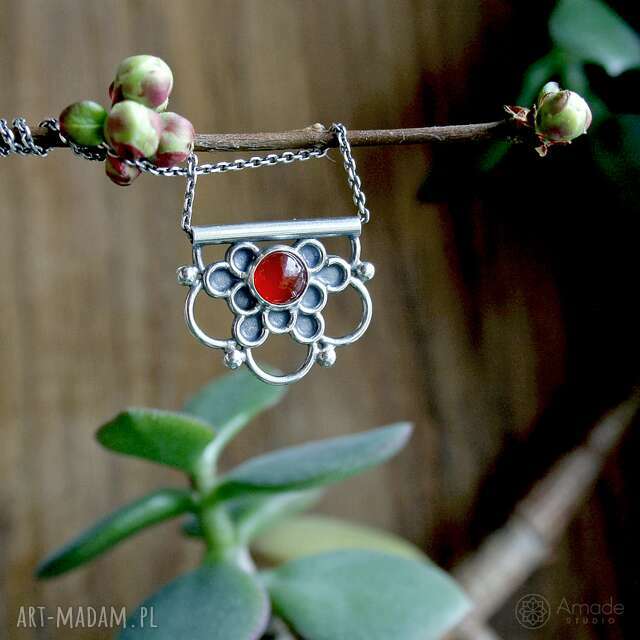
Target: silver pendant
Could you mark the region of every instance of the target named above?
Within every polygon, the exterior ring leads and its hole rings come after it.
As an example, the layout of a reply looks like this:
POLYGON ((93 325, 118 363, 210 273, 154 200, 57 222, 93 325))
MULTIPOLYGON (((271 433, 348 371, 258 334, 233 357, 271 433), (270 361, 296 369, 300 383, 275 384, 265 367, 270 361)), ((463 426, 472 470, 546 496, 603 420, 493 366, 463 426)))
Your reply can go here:
POLYGON ((349 217, 266 222, 191 227, 193 250, 193 264, 178 268, 178 282, 190 288, 185 305, 185 319, 190 332, 206 347, 223 350, 225 365, 233 369, 245 365, 263 381, 273 384, 288 384, 299 380, 307 374, 315 363, 328 368, 336 362, 336 348, 353 343, 363 335, 372 318, 371 298, 364 283, 374 276, 374 266, 370 263, 361 261, 360 248, 361 218, 349 217), (264 369, 257 361, 253 351, 264 344, 270 334, 289 334, 293 340, 307 346, 307 356, 294 372, 283 374, 274 374, 264 369), (351 286, 361 299, 362 311, 358 325, 348 334, 338 337, 327 336, 322 312, 331 294, 344 290, 351 286), (208 335, 197 322, 195 316, 195 301, 202 291, 212 298, 225 300, 233 315, 231 337, 219 338, 208 335), (328 254, 320 238, 345 237, 349 240, 350 252, 348 259, 328 254), (228 244, 225 260, 204 264, 203 246, 228 244))
POLYGON ((330 129, 335 133, 358 216, 205 226, 191 226, 197 177, 201 175, 269 166, 326 157, 328 147, 277 154, 199 166, 196 154, 190 154, 185 174, 187 178, 181 225, 192 242, 193 263, 179 268, 177 274, 179 283, 190 288, 185 304, 185 319, 190 332, 205 346, 224 351, 224 362, 231 370, 246 365, 259 379, 272 384, 288 384, 302 379, 316 363, 324 367, 332 367, 336 359, 336 348, 353 343, 364 334, 372 318, 372 302, 364 283, 374 276, 373 264, 361 261, 360 234, 370 215, 344 125, 335 122, 330 129), (271 334, 288 334, 297 342, 307 346, 306 357, 294 372, 283 374, 268 371, 257 362, 253 350, 263 345, 271 334), (338 337, 327 336, 322 312, 331 294, 349 288, 353 288, 361 300, 362 312, 357 326, 348 334, 338 337), (203 291, 211 298, 225 300, 233 315, 231 335, 225 338, 210 336, 195 320, 195 305, 198 295, 203 291), (348 259, 328 254, 320 238, 343 237, 348 239, 350 248, 348 259), (229 245, 224 259, 205 264, 202 249, 209 245, 229 245))

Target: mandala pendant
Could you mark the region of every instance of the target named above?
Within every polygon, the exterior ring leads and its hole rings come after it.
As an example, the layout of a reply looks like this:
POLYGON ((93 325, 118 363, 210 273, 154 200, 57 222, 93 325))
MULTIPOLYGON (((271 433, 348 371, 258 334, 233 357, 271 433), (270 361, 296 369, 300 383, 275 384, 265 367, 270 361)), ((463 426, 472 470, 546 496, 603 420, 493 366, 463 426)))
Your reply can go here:
POLYGON ((192 227, 193 264, 178 268, 178 282, 190 288, 185 305, 185 320, 192 334, 207 347, 224 350, 224 363, 233 370, 245 364, 263 381, 274 384, 287 384, 299 380, 306 375, 315 363, 328 368, 336 362, 335 348, 353 343, 363 335, 369 325, 372 314, 371 298, 364 283, 374 276, 374 266, 360 259, 361 218, 350 217, 251 223, 192 227), (296 371, 278 376, 267 371, 259 365, 253 351, 265 343, 270 334, 288 334, 297 342, 307 346, 307 355, 296 371), (322 312, 331 294, 353 288, 361 300, 362 310, 359 322, 352 332, 339 337, 326 335, 322 312), (202 291, 212 298, 225 300, 233 315, 230 338, 211 337, 198 324, 195 317, 195 301, 202 291), (349 240, 350 254, 347 259, 328 254, 320 239, 328 237, 344 237, 349 240), (229 244, 224 260, 205 264, 203 254, 204 246, 229 244))

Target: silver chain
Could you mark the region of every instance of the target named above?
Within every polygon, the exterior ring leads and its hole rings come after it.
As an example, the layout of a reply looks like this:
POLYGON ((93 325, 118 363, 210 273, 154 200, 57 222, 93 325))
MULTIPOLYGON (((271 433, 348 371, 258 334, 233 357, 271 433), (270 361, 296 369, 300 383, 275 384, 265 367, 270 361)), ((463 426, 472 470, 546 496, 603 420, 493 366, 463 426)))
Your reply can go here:
MULTIPOLYGON (((156 167, 147 161, 126 161, 130 164, 155 175, 186 175, 187 179, 181 223, 181 228, 190 236, 197 175, 206 175, 212 173, 220 173, 280 164, 287 164, 292 162, 325 157, 329 150, 328 146, 315 149, 309 150, 301 150, 297 152, 286 151, 281 154, 269 154, 263 157, 253 157, 249 159, 241 159, 231 162, 221 162, 214 164, 197 165, 197 156, 192 153, 188 160, 186 169, 179 167, 173 167, 166 169, 156 167)), ((330 130, 336 134, 349 186, 352 191, 354 204, 356 205, 359 218, 365 225, 370 219, 370 212, 366 205, 366 197, 362 189, 362 185, 351 150, 346 128, 342 123, 333 123, 330 130)))
POLYGON ((193 212, 193 207, 195 196, 195 189, 198 175, 197 171, 198 165, 198 156, 192 152, 187 161, 187 170, 188 172, 184 200, 183 209, 181 219, 181 227, 191 239, 191 223, 193 212))
MULTIPOLYGON (((196 154, 192 152, 187 161, 187 166, 158 167, 147 160, 137 160, 119 159, 145 173, 166 177, 186 177, 187 181, 180 227, 190 236, 197 176, 285 164, 317 158, 325 158, 329 150, 328 146, 311 149, 303 149, 295 152, 287 151, 280 154, 275 153, 243 159, 200 165, 196 154)), ((23 117, 14 118, 13 127, 18 133, 18 140, 5 118, 0 120, 0 157, 6 157, 12 154, 26 155, 47 156, 49 152, 35 143, 28 125, 23 117)), ((346 127, 341 123, 333 123, 330 130, 336 134, 348 182, 359 217, 364 224, 370 220, 370 212, 366 205, 366 200, 348 139, 346 127)), ((104 161, 108 155, 119 157, 104 143, 96 147, 86 147, 73 143, 62 134, 58 120, 54 118, 47 118, 38 125, 57 134, 61 141, 69 146, 75 155, 93 161, 104 161)))
MULTIPOLYGON (((246 159, 237 159, 233 161, 222 161, 212 164, 200 164, 196 166, 195 172, 198 176, 216 173, 222 173, 266 166, 275 166, 281 164, 287 164, 297 161, 304 161, 314 158, 324 158, 328 152, 328 147, 313 149, 304 149, 296 152, 286 151, 281 154, 269 154, 265 156, 256 156, 246 159)), ((171 167, 157 167, 147 160, 123 160, 128 164, 137 168, 146 173, 158 176, 189 177, 189 168, 177 166, 171 167)))
POLYGON ((48 118, 39 123, 39 126, 43 127, 57 134, 59 138, 63 143, 68 145, 75 154, 85 159, 93 161, 104 161, 107 155, 108 149, 106 145, 102 144, 96 147, 89 147, 78 145, 69 140, 62 134, 58 120, 54 118, 48 118))
POLYGON ((348 183, 352 191, 354 204, 356 205, 360 219, 365 224, 369 222, 370 218, 370 212, 366 205, 366 197, 362 189, 361 179, 357 173, 356 164, 351 151, 351 146, 348 140, 346 127, 341 123, 333 123, 331 129, 337 136, 339 148, 343 158, 344 167, 347 173, 348 183))
POLYGON ((35 155, 41 157, 47 156, 48 152, 34 142, 30 129, 26 121, 23 117, 18 117, 13 120, 11 128, 5 119, 0 119, 0 139, 4 145, 0 147, 0 157, 6 157, 14 153, 20 155, 35 155), (18 134, 18 140, 13 131, 14 127, 18 134))

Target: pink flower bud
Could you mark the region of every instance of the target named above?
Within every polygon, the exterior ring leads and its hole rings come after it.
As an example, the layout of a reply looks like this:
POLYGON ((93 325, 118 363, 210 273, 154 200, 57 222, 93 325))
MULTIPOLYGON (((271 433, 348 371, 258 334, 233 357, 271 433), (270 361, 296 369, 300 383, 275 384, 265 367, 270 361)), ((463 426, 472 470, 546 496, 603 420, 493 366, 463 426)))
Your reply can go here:
POLYGON ((195 135, 193 126, 189 120, 175 113, 168 112, 160 114, 163 125, 163 129, 156 154, 152 157, 152 161, 158 166, 163 167, 168 167, 181 163, 188 157, 192 150, 195 135))
POLYGON ((150 109, 130 100, 116 103, 106 119, 104 130, 105 138, 118 156, 129 159, 150 158, 156 153, 162 131, 162 122, 159 115, 150 109))
POLYGON ((121 160, 108 155, 105 162, 105 172, 112 182, 120 186, 128 186, 141 174, 140 170, 127 164, 121 160))
POLYGON ((116 77, 109 90, 110 96, 113 104, 126 100, 132 100, 157 111, 164 111, 168 103, 168 99, 173 86, 173 75, 168 65, 162 59, 148 55, 137 55, 124 59, 117 68, 116 77))
POLYGON ((104 140, 103 130, 105 121, 107 117, 107 111, 99 104, 95 102, 87 100, 75 103, 69 106, 60 114, 59 119, 62 134, 71 141, 77 144, 87 146, 99 146, 104 140))

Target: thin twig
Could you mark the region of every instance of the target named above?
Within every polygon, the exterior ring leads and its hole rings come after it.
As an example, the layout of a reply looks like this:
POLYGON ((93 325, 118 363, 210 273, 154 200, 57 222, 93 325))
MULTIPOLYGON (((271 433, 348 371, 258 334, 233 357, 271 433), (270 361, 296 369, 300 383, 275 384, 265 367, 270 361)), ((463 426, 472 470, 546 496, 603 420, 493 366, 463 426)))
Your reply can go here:
POLYGON ((505 526, 490 535, 482 544, 478 550, 454 569, 453 574, 470 596, 475 606, 469 618, 460 625, 450 637, 459 640, 478 640, 482 637, 476 630, 496 612, 520 586, 550 555, 556 542, 566 530, 582 503, 591 492, 609 455, 615 450, 625 432, 634 421, 640 407, 640 391, 636 390, 629 398, 606 415, 595 425, 584 443, 560 459, 517 506, 505 526))
MULTIPOLYGON (((525 140, 531 133, 517 126, 513 118, 485 123, 398 129, 349 130, 349 140, 352 146, 409 145, 413 144, 438 143, 471 142, 502 139, 525 140)), ((303 129, 280 132, 260 133, 218 133, 196 134, 194 150, 198 152, 279 150, 312 148, 320 146, 336 147, 336 136, 321 124, 315 124, 303 129)), ((56 134, 44 128, 33 127, 32 132, 35 143, 46 149, 57 147, 65 147, 56 134)))

